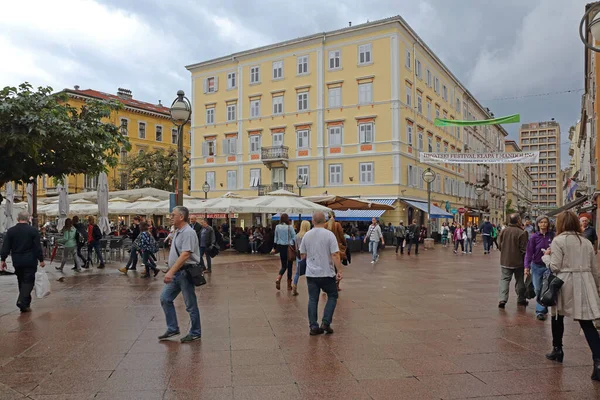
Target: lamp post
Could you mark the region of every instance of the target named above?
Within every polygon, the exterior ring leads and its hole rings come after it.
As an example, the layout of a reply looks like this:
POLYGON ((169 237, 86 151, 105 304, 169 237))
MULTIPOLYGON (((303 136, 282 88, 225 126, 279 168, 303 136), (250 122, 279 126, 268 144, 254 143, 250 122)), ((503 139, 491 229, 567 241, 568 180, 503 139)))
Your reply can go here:
POLYGON ((302 189, 305 185, 305 181, 303 177, 302 176, 298 176, 297 181, 296 179, 296 184, 298 188, 299 192, 299 196, 302 197, 302 189))
POLYGON ((477 186, 475 190, 475 194, 477 195, 477 199, 479 211, 479 219, 478 224, 479 226, 482 222, 483 213, 482 210, 482 205, 481 196, 483 195, 484 191, 483 187, 477 186))
POLYGON ((428 227, 427 238, 431 238, 432 229, 431 222, 431 184, 436 178, 435 174, 429 167, 422 173, 422 179, 427 183, 428 205, 428 227))
POLYGON ((590 5, 588 10, 585 13, 581 20, 579 30, 580 38, 581 40, 587 48, 595 52, 600 52, 600 48, 598 48, 589 43, 586 39, 588 31, 592 36, 592 43, 596 40, 600 40, 600 3, 596 2, 596 3, 590 5), (591 16, 592 20, 588 26, 587 22, 591 16), (583 29, 585 24, 585 30, 583 29))
POLYGON ((506 221, 506 195, 502 195, 501 197, 502 207, 502 223, 504 224, 506 221))
POLYGON ((184 175, 183 164, 183 126, 190 121, 192 110, 190 101, 186 98, 183 90, 179 90, 177 93, 177 97, 173 102, 170 109, 171 120, 178 127, 177 146, 178 161, 177 188, 177 206, 183 206, 183 179, 184 175))
MULTIPOLYGON (((202 186, 202 189, 204 193, 205 200, 207 200, 208 193, 210 190, 210 186, 206 180, 202 186)), ((205 211, 205 219, 207 218, 207 214, 205 211)))

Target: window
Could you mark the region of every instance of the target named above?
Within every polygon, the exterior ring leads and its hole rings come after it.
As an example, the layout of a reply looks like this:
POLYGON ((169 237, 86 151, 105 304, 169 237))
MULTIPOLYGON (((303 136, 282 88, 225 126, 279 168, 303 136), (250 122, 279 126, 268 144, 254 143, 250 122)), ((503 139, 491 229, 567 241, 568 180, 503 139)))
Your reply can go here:
POLYGON ((369 143, 373 143, 374 139, 373 134, 373 123, 361 123, 363 124, 359 124, 359 140, 360 144, 369 143))
POLYGON ((228 170, 227 173, 227 189, 232 190, 237 188, 237 171, 235 170, 228 170))
POLYGON ((360 45, 358 48, 358 61, 359 65, 371 63, 372 61, 372 50, 371 44, 363 44, 365 45, 360 45))
POLYGON ((417 91, 417 110, 419 114, 422 114, 422 95, 421 93, 417 91))
POLYGON ((422 131, 418 131, 418 149, 419 151, 423 151, 423 133, 422 131))
POLYGON ((260 153, 261 149, 261 135, 253 135, 249 137, 250 147, 250 153, 260 153))
POLYGON ((284 142, 284 134, 282 133, 275 133, 272 135, 272 139, 273 145, 275 147, 283 146, 284 142))
POLYGON ((415 166, 409 165, 408 168, 408 174, 407 178, 408 186, 413 187, 417 187, 419 178, 417 175, 418 175, 418 168, 415 166))
POLYGON ((236 74, 235 72, 231 72, 227 74, 227 88, 230 89, 236 88, 236 74))
POLYGON ((442 143, 438 142, 436 144, 436 152, 439 153, 441 152, 441 144, 442 143))
POLYGON ((202 156, 204 157, 211 156, 215 156, 216 154, 216 140, 206 140, 202 145, 202 156))
POLYGON ((297 74, 300 75, 307 74, 308 72, 308 66, 309 56, 307 55, 303 55, 305 56, 301 56, 297 57, 297 74))
POLYGON ((412 64, 411 61, 411 54, 410 50, 407 50, 405 54, 405 64, 406 68, 411 69, 412 64))
POLYGON ((462 112, 461 111, 461 102, 459 98, 456 98, 456 107, 455 107, 458 113, 462 112))
POLYGON ((260 68, 259 66, 255 66, 250 68, 250 82, 251 84, 255 84, 260 82, 260 68))
POLYGON ((331 50, 333 51, 329 51, 329 68, 330 70, 337 69, 341 68, 341 51, 339 50, 331 50))
POLYGON ((428 136, 428 152, 433 152, 433 147, 432 143, 433 139, 431 136, 428 136))
POLYGON ((157 142, 162 142, 163 138, 162 137, 162 126, 156 126, 155 129, 155 137, 157 142))
POLYGON ((213 93, 217 91, 218 89, 218 77, 209 77, 204 80, 204 93, 213 93))
POLYGON ((432 75, 430 70, 428 68, 426 71, 426 82, 428 87, 431 87, 432 85, 432 75))
POLYGON ((415 66, 416 72, 416 76, 420 79, 422 79, 422 68, 420 60, 417 59, 416 62, 415 66))
POLYGON ((360 163, 359 166, 360 175, 359 176, 359 183, 362 184, 373 184, 374 182, 374 172, 373 174, 374 167, 374 163, 360 163))
POLYGON ((439 83, 440 83, 438 78, 436 76, 434 79, 434 91, 439 94, 439 83))
POLYGON ((255 118, 260 116, 260 99, 256 100, 252 100, 250 103, 250 116, 251 118, 255 118))
POLYGON ((120 131, 122 135, 127 136, 128 134, 128 120, 126 119, 121 119, 121 122, 120 131))
POLYGON ((309 135, 310 131, 308 130, 300 130, 298 131, 297 132, 297 149, 308 149, 310 145, 309 144, 309 135))
POLYGON ((278 115, 283 114, 283 109, 284 97, 282 96, 276 96, 278 97, 273 97, 273 113, 274 115, 278 115))
POLYGON ((211 190, 215 190, 216 189, 215 182, 216 179, 215 178, 216 173, 213 171, 207 171, 205 175, 205 182, 209 184, 211 190))
POLYGON ((413 144, 413 128, 412 124, 407 124, 406 135, 406 139, 409 146, 412 146, 413 144))
POLYGON ((435 116, 436 118, 440 118, 440 110, 436 105, 436 109, 435 116))
POLYGON ((283 77, 283 61, 276 61, 272 63, 273 73, 273 79, 282 79, 283 77))
POLYGON ((333 146, 341 146, 342 144, 342 126, 332 126, 328 128, 329 134, 329 139, 328 143, 330 147, 333 146))
POLYGON ((226 155, 235 155, 237 152, 237 137, 231 137, 223 140, 223 153, 226 155))
MULTIPOLYGON (((334 108, 341 107, 342 105, 341 96, 341 92, 342 88, 340 87, 337 87, 333 88, 329 88, 328 91, 328 104, 329 108, 334 108)), ((360 96, 360 91, 359 92, 359 98, 360 96)), ((359 84, 359 88, 360 90, 360 85, 359 84)))
POLYGON ((332 185, 341 185, 342 183, 342 165, 340 164, 333 164, 329 166, 329 184, 332 185))
POLYGON ((250 183, 249 187, 257 187, 260 185, 261 175, 261 169, 251 169, 250 172, 250 183))
POLYGON ((227 121, 230 122, 235 121, 236 119, 236 104, 229 104, 231 105, 227 105, 227 121))
POLYGON ((359 104, 370 104, 373 102, 372 83, 361 83, 363 84, 359 84, 359 104))
POLYGON ((299 166, 297 169, 297 177, 299 177, 303 179, 305 186, 308 186, 309 184, 309 167, 307 166, 299 166))
POLYGON ((140 122, 138 126, 138 135, 140 139, 145 139, 146 137, 146 125, 144 122, 140 122))
POLYGON ((427 119, 431 121, 432 117, 432 105, 430 101, 427 101, 427 119))
POLYGON ((126 149, 123 146, 120 150, 120 159, 121 163, 123 163, 127 162, 128 157, 128 153, 126 149))
POLYGON ((443 99, 447 101, 448 99, 448 91, 446 85, 443 85, 442 88, 442 95, 443 99))
POLYGON ((128 186, 128 174, 125 172, 121 172, 120 175, 120 189, 123 190, 127 190, 128 186))
POLYGON ((412 104, 412 89, 410 86, 406 85, 406 104, 409 106, 413 105, 412 104))
POLYGON ((215 109, 213 108, 210 108, 206 109, 206 125, 209 125, 214 124, 214 113, 215 109))
POLYGON ((298 111, 303 111, 308 110, 309 105, 308 102, 308 92, 302 92, 304 93, 299 93, 297 94, 298 106, 298 111))
POLYGON ((97 189, 98 181, 98 176, 96 175, 85 175, 85 188, 88 189, 97 189))
POLYGON ((177 144, 178 134, 178 129, 176 128, 172 128, 172 136, 171 134, 172 142, 170 143, 174 144, 177 144))
POLYGON ((444 153, 448 153, 448 144, 444 143, 444 153))

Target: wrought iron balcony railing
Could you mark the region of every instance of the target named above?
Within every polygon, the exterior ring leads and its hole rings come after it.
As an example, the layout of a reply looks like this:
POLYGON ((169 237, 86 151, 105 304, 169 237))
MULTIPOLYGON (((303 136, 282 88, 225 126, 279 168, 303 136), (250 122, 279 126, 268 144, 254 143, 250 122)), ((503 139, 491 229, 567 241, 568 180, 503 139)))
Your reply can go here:
POLYGON ((269 147, 261 147, 261 157, 263 161, 267 160, 286 160, 290 157, 288 156, 289 148, 286 146, 273 146, 269 147))

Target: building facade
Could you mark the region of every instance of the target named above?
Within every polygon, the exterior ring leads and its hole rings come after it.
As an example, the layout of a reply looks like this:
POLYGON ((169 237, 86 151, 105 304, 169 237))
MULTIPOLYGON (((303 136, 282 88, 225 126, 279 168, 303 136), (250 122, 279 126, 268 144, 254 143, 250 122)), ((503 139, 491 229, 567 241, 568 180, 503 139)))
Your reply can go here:
MULTIPOLYGON (((68 103, 75 108, 81 108, 89 99, 121 102, 123 106, 119 111, 112 114, 110 118, 110 122, 120 127, 123 135, 128 136, 131 146, 131 151, 122 150, 120 156, 120 164, 115 168, 111 168, 107 173, 110 190, 123 190, 128 189, 128 172, 123 165, 131 155, 137 155, 143 152, 150 152, 160 149, 177 149, 177 128, 171 121, 169 108, 160 104, 154 104, 133 99, 131 91, 124 89, 119 89, 116 95, 106 93, 90 89, 82 90, 77 86, 73 89, 64 89, 63 93, 68 95, 68 103)), ((81 174, 68 176, 68 189, 70 194, 85 191, 95 191, 97 187, 97 175, 89 176, 81 174)), ((56 180, 46 176, 40 176, 38 180, 38 197, 57 195, 56 180)), ((190 153, 190 123, 184 127, 184 152, 190 153)), ((184 189, 189 188, 189 182, 184 182, 184 189)))
MULTIPOLYGON (((506 209, 519 212, 524 217, 533 215, 532 190, 533 183, 531 175, 529 171, 529 166, 525 164, 507 164, 506 169, 506 173, 507 183, 506 188, 507 192, 506 201, 506 209)), ((505 147, 507 152, 518 152, 523 151, 515 141, 509 140, 505 140, 505 147)))
POLYGON ((520 146, 523 151, 540 151, 540 158, 538 164, 532 164, 529 168, 532 178, 532 200, 534 204, 542 213, 550 211, 562 205, 562 188, 560 160, 561 155, 560 148, 560 125, 554 121, 546 121, 548 122, 531 123, 522 125, 519 132, 520 146))
MULTIPOLYGON (((434 118, 463 119, 485 119, 491 116, 426 45, 400 16, 387 19, 292 40, 242 52, 188 66, 192 79, 193 102, 191 187, 193 196, 201 196, 204 182, 210 185, 210 197, 217 197, 231 191, 244 195, 259 195, 278 189, 297 190, 296 181, 302 181, 302 195, 331 194, 427 201, 427 185, 421 177, 425 169, 430 166, 437 176, 432 185, 432 203, 448 211, 454 211, 461 221, 472 210, 474 215, 489 215, 495 219, 500 218, 502 207, 500 199, 504 192, 504 166, 491 167, 483 165, 439 164, 426 165, 418 161, 420 152, 472 152, 503 151, 506 132, 500 127, 477 128, 435 127, 434 118), (475 184, 484 187, 485 193, 479 203, 475 202, 475 184)), ((413 216, 411 207, 398 207, 397 218, 408 220, 413 216)))

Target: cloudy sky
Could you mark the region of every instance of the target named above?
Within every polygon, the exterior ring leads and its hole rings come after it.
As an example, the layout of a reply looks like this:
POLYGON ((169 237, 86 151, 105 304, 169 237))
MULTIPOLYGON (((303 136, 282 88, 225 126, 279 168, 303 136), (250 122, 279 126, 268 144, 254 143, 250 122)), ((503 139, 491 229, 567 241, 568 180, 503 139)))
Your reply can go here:
MULTIPOLYGON (((341 2, 274 0, 222 0, 218 2, 203 0, 180 0, 176 2, 148 0, 21 0, 0 2, 0 86, 15 85, 27 80, 34 85, 51 85, 55 90, 76 85, 113 93, 120 87, 132 89, 135 98, 146 101, 169 103, 179 88, 189 91, 190 81, 185 65, 254 47, 305 35, 345 27, 351 20, 354 25, 399 14, 407 21, 481 103, 492 109, 496 116, 520 112, 523 122, 555 119, 561 123, 565 143, 569 127, 579 119, 583 79, 583 46, 579 40, 577 31, 587 0, 419 0, 348 0, 341 2), (533 95, 569 91, 573 93, 542 96, 533 95)), ((514 139, 518 131, 518 125, 505 125, 514 139)), ((563 164, 568 162, 567 145, 563 145, 563 164)))

